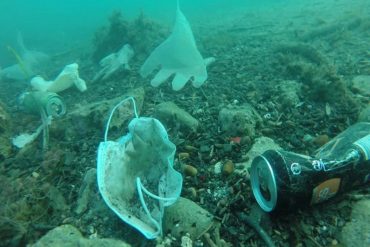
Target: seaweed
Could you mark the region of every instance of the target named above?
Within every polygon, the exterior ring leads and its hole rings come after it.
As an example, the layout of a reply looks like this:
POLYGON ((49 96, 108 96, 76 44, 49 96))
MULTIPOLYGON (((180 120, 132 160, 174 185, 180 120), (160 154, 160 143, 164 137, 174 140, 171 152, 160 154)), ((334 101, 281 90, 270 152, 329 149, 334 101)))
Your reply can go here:
POLYGON ((315 28, 309 31, 308 31, 300 37, 301 40, 306 42, 315 40, 320 39, 336 40, 342 38, 344 33, 353 31, 359 28, 365 21, 366 23, 366 18, 357 17, 356 15, 351 15, 349 16, 345 16, 347 17, 342 20, 334 22, 336 23, 332 23, 322 26, 324 27, 315 28))
POLYGON ((103 27, 96 31, 93 42, 94 44, 95 50, 92 55, 93 61, 98 61, 105 56, 110 53, 117 51, 121 47, 123 43, 127 42, 128 22, 124 20, 121 11, 114 11, 109 18, 109 27, 103 27))
POLYGON ((336 103, 345 101, 353 103, 351 97, 348 93, 344 80, 338 75, 334 66, 330 64, 322 54, 314 48, 308 45, 301 43, 296 44, 287 44, 278 46, 276 50, 279 70, 282 71, 283 75, 289 79, 296 80, 303 83, 307 90, 307 96, 312 100, 322 102, 336 103))
POLYGON ((77 191, 71 190, 69 185, 77 181, 74 167, 67 166, 65 150, 56 147, 43 154, 32 145, 30 148, 17 154, 14 159, 8 159, 0 165, 0 188, 0 197, 3 198, 0 208, 0 237, 1 241, 0 246, 22 246, 26 243, 30 243, 39 238, 41 234, 57 225, 61 224, 63 218, 71 214, 70 208, 66 204, 66 199, 69 206, 74 200, 73 196, 77 195, 77 191))
POLYGON ((102 27, 96 31, 93 41, 94 49, 92 56, 93 61, 97 62, 107 55, 117 51, 125 44, 130 44, 133 48, 136 55, 141 55, 144 57, 163 39, 164 33, 160 25, 146 17, 142 11, 137 18, 131 21, 126 20, 121 11, 115 11, 110 15, 108 26, 102 27))
POLYGON ((315 49, 312 46, 301 43, 295 43, 291 44, 287 44, 279 45, 276 50, 277 52, 288 55, 290 54, 292 55, 296 55, 301 57, 309 62, 319 65, 325 62, 323 55, 322 55, 315 49))

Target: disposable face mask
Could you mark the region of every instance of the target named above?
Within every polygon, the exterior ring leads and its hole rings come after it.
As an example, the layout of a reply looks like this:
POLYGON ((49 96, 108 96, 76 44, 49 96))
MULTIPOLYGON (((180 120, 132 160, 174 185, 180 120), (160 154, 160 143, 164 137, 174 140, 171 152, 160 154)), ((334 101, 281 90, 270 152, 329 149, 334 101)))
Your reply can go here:
POLYGON ((97 176, 99 189, 102 196, 107 205, 125 222, 138 230, 148 239, 152 239, 162 234, 162 220, 164 211, 164 207, 171 205, 179 198, 182 186, 182 177, 180 173, 174 170, 173 166, 176 147, 168 138, 167 132, 164 127, 157 119, 146 117, 138 117, 134 99, 131 97, 122 101, 114 107, 110 115, 105 132, 104 141, 100 143, 98 150, 97 165, 97 176), (127 101, 131 101, 134 108, 135 117, 128 125, 129 133, 123 136, 116 141, 108 140, 108 132, 110 123, 115 110, 127 101))

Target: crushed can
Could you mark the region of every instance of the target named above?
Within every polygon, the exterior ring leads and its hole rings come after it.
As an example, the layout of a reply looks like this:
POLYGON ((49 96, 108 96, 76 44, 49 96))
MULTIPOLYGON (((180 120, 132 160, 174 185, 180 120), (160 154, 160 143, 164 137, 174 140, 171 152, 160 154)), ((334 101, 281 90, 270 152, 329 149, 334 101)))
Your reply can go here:
POLYGON ((66 112, 66 106, 62 99, 58 94, 51 92, 36 91, 34 92, 27 92, 22 94, 19 99, 20 106, 26 111, 30 113, 37 114, 41 113, 41 114, 45 113, 47 115, 45 116, 59 117, 63 116, 66 112))
POLYGON ((258 156, 253 160, 250 174, 252 191, 257 202, 262 209, 267 212, 291 210, 296 207, 316 204, 327 200, 342 192, 347 191, 354 187, 370 182, 370 123, 361 122, 350 127, 323 146, 316 151, 313 156, 308 156, 282 150, 269 150, 258 156))

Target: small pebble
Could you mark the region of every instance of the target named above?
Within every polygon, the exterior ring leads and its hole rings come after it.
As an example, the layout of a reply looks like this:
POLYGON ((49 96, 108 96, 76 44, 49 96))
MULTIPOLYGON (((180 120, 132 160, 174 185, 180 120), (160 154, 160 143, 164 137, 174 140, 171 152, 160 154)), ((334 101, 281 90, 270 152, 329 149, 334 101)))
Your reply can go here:
POLYGON ((187 193, 188 192, 190 197, 192 198, 190 199, 196 199, 198 194, 197 195, 197 191, 195 187, 191 187, 187 189, 187 193))
POLYGON ((214 166, 214 173, 216 174, 220 174, 222 171, 222 163, 221 162, 217 162, 214 166))
POLYGON ((202 153, 209 152, 210 151, 210 147, 207 145, 201 145, 200 148, 200 152, 202 153))
POLYGON ((311 136, 312 135, 307 134, 305 136, 304 134, 303 141, 306 142, 310 142, 315 138, 311 136))
POLYGON ((198 151, 198 148, 195 147, 190 145, 185 145, 184 148, 186 151, 193 152, 198 151))
POLYGON ((190 165, 184 165, 183 167, 183 171, 186 176, 191 176, 193 177, 197 175, 197 170, 194 166, 190 165))
POLYGON ((241 140, 240 144, 242 145, 246 145, 250 146, 252 144, 252 140, 250 136, 243 136, 241 139, 241 140))
POLYGON ((261 130, 262 134, 267 135, 273 134, 274 132, 274 130, 270 128, 265 128, 261 130))
POLYGON ((328 135, 324 134, 322 135, 320 135, 316 137, 312 140, 313 143, 318 146, 322 146, 327 143, 330 139, 328 135))
POLYGON ((223 147, 223 151, 226 152, 231 152, 232 150, 232 145, 230 144, 224 144, 223 147))
POLYGON ((228 175, 232 174, 234 171, 234 164, 231 160, 227 160, 223 166, 223 170, 222 168, 223 174, 228 175))
POLYGON ((189 158, 190 157, 189 153, 183 152, 181 153, 179 153, 178 156, 180 160, 185 160, 189 158))
POLYGON ((91 225, 87 227, 87 231, 91 234, 92 234, 96 231, 95 230, 94 226, 91 226, 91 225))

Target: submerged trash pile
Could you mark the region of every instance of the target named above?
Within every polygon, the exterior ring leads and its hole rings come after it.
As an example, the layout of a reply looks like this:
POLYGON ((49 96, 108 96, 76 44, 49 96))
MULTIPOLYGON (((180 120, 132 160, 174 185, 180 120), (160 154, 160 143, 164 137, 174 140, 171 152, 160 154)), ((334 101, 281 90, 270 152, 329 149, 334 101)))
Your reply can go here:
MULTIPOLYGON (((0 193, 3 203, 0 207, 0 246, 42 246, 54 244, 128 246, 321 246, 355 243, 360 246, 367 241, 369 213, 370 149, 369 94, 366 71, 338 70, 332 59, 347 53, 345 48, 334 51, 319 48, 333 41, 336 28, 325 28, 292 38, 290 31, 281 32, 278 25, 263 25, 253 37, 253 28, 241 26, 210 31, 205 35, 198 31, 194 32, 178 4, 173 28, 168 31, 141 15, 133 21, 126 21, 118 11, 112 15, 108 26, 97 31, 93 49, 88 56, 67 55, 64 69, 60 73, 38 74, 36 70, 27 73, 28 86, 17 101, 0 102, 0 193), (202 54, 212 54, 217 58, 203 58, 202 54), (33 134, 23 133, 26 129, 34 129, 33 134), (363 231, 351 222, 354 218, 363 231), (349 237, 355 231, 357 238, 349 237), (319 44, 314 41, 321 36, 319 44)), ((346 30, 370 42, 362 28, 370 23, 370 19, 364 17, 357 28, 347 24, 346 30)), ((16 66, 17 75, 32 65, 23 51, 16 66)), ((0 94, 5 100, 10 93, 20 94, 19 89, 6 84, 7 95, 0 94)), ((345 47, 348 42, 339 34, 334 39, 345 47)), ((7 72, 0 80, 16 79, 7 72)), ((264 22, 256 17, 255 23, 264 22)))

